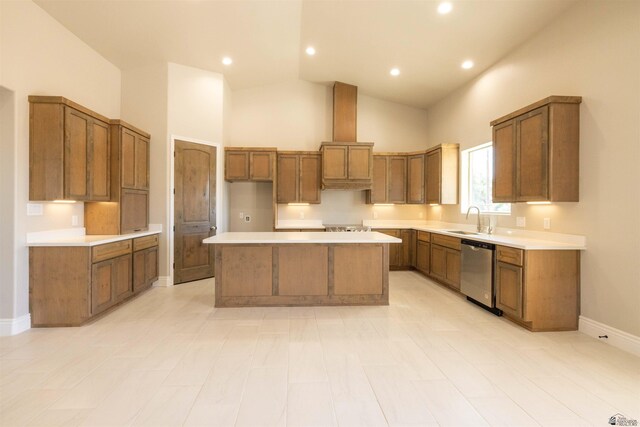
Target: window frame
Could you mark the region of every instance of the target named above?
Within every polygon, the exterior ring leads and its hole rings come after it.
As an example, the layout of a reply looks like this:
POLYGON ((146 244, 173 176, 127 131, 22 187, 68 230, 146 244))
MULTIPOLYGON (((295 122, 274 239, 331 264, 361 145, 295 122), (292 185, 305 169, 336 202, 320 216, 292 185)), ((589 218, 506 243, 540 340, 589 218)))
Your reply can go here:
MULTIPOLYGON (((493 141, 489 141, 469 148, 461 151, 460 166, 460 205, 461 213, 466 214, 470 206, 470 183, 471 175, 470 158, 472 153, 489 147, 493 147, 493 141)), ((512 211, 511 203, 501 203, 509 206, 509 211, 507 212, 491 210, 481 210, 481 214, 497 215, 510 216, 512 211)), ((492 175, 488 179, 493 180, 492 175)))

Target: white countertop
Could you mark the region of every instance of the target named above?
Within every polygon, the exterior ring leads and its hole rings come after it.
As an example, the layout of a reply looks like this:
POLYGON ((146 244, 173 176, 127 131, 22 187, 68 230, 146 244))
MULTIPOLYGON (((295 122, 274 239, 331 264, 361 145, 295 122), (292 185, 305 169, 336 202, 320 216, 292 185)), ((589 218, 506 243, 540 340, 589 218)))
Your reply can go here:
POLYGON ((274 227, 277 229, 326 229, 322 222, 322 220, 279 220, 274 227))
POLYGON ((215 244, 272 244, 311 243, 346 243, 350 244, 355 243, 402 243, 402 240, 379 232, 225 232, 203 240, 204 243, 215 244))
POLYGON ((27 238, 27 246, 32 247, 36 247, 49 246, 53 247, 60 246, 85 246, 89 247, 124 240, 147 236, 162 233, 162 228, 161 224, 149 224, 149 230, 133 233, 118 235, 85 235, 85 228, 75 228, 42 232, 28 233, 27 238))

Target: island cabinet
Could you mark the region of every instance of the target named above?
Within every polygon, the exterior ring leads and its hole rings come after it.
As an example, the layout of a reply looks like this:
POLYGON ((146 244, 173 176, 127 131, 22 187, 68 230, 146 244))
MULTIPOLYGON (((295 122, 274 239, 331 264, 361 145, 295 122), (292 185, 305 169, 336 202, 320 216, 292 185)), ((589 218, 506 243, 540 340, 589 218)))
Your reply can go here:
POLYGON ((430 263, 430 275, 455 289, 460 290, 461 254, 461 239, 438 234, 431 234, 430 263))
POLYGON ((430 273, 430 267, 431 247, 430 243, 431 237, 431 233, 422 231, 416 231, 415 254, 415 261, 414 266, 416 269, 424 274, 429 275, 430 273))
POLYGON ((425 183, 425 202, 431 204, 458 204, 458 198, 459 155, 459 144, 442 144, 427 151, 425 155, 426 182, 425 183))
POLYGON ((343 189, 364 190, 371 189, 372 185, 373 171, 373 157, 372 153, 373 143, 323 142, 320 148, 320 152, 322 157, 322 189, 343 189))
POLYGON ((232 182, 237 181, 254 181, 258 182, 274 180, 276 167, 276 147, 225 147, 225 180, 232 182))
POLYGON ((406 203, 407 187, 407 157, 402 154, 380 154, 373 155, 373 178, 371 190, 367 191, 367 199, 368 203, 378 203, 401 204, 406 203))
POLYGON ((423 153, 409 153, 407 156, 407 204, 421 204, 425 203, 425 154, 423 153))
POLYGON ((111 203, 86 203, 84 212, 86 233, 92 235, 115 235, 143 231, 148 229, 149 205, 149 165, 150 135, 146 132, 135 127, 121 120, 112 120, 110 124, 111 142, 110 168, 111 184, 111 203))
POLYGON ((560 96, 551 96, 491 122, 493 129, 493 153, 494 159, 493 202, 523 202, 532 201, 575 202, 579 201, 579 105, 582 97, 560 96))
POLYGON ((109 119, 63 97, 45 96, 29 96, 30 109, 29 150, 29 200, 40 201, 66 200, 85 201, 110 201, 110 146, 109 119))
POLYGON ((29 282, 30 310, 33 326, 77 326, 148 288, 158 277, 158 235, 151 235, 93 246, 33 246, 29 248, 29 282))
POLYGON ((504 315, 528 329, 534 331, 576 330, 578 326, 579 306, 579 283, 580 261, 579 251, 569 250, 524 250, 501 246, 496 246, 495 288, 496 296, 496 307, 502 310, 504 315))
POLYGON ((277 188, 277 203, 303 203, 318 204, 321 200, 321 158, 319 152, 291 151, 279 151, 277 154, 277 178, 276 182, 277 188))

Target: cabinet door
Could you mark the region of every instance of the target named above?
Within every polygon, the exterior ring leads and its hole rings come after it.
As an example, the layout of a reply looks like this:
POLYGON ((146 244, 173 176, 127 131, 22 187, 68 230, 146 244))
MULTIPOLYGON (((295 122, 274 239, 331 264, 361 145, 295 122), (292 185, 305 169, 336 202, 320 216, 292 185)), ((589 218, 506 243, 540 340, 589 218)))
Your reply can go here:
POLYGON ((146 250, 145 263, 145 278, 148 286, 158 279, 159 273, 158 274, 159 266, 158 247, 156 246, 146 250))
POLYGON ((121 210, 121 234, 132 232, 140 231, 148 229, 148 192, 139 190, 122 189, 121 194, 120 208, 121 210))
POLYGON ((322 160, 323 164, 322 173, 324 179, 332 179, 343 180, 348 178, 347 162, 348 156, 348 151, 347 146, 324 146, 323 149, 322 160))
POLYGON ((387 203, 387 156, 373 156, 373 173, 372 188, 369 192, 369 203, 387 203))
POLYGON ((91 128, 92 118, 87 115, 68 107, 65 110, 65 144, 64 167, 65 178, 64 183, 66 199, 79 200, 89 200, 88 174, 89 156, 89 143, 91 128))
POLYGON ((447 249, 445 254, 446 260, 446 281, 455 288, 459 290, 460 288, 461 262, 461 253, 458 251, 450 249, 447 249))
POLYGON ((446 248, 438 245, 431 245, 430 257, 430 274, 435 277, 442 280, 446 280, 446 248))
POLYGON ((135 141, 135 189, 148 190, 149 188, 149 148, 150 141, 142 136, 138 135, 135 141))
POLYGON ((403 267, 407 267, 411 266, 412 246, 412 240, 411 235, 413 230, 400 230, 400 238, 402 239, 400 259, 400 265, 403 267))
POLYGON ((501 202, 511 202, 515 201, 515 183, 516 179, 515 174, 516 138, 515 131, 515 122, 512 120, 493 127, 493 174, 492 199, 494 203, 501 202))
POLYGON ((298 180, 299 174, 298 166, 299 164, 297 155, 281 154, 277 154, 277 203, 290 203, 299 202, 298 180))
POLYGON ((306 203, 320 203, 321 199, 321 160, 319 154, 306 154, 300 155, 299 168, 300 172, 299 189, 299 201, 306 203))
POLYGON ((135 169, 136 139, 137 135, 133 132, 124 127, 120 126, 120 141, 121 183, 121 187, 136 189, 136 173, 135 169))
POLYGON ((249 168, 250 172, 250 179, 253 181, 272 181, 274 176, 273 165, 273 157, 276 153, 268 152, 250 152, 250 164, 249 168))
POLYGON ((225 151, 225 180, 249 180, 249 151, 225 151))
POLYGON ((505 313, 516 318, 523 319, 523 268, 501 262, 496 263, 495 283, 496 289, 496 306, 505 313))
POLYGON ((425 202, 425 179, 424 168, 425 158, 423 154, 413 155, 408 157, 407 192, 407 203, 412 204, 421 204, 425 202))
POLYGON ((390 203, 402 204, 406 202, 407 163, 407 158, 404 156, 391 156, 388 160, 388 179, 387 192, 389 204, 390 203))
POLYGON ((359 180, 372 180, 372 155, 371 146, 362 146, 350 145, 348 148, 348 179, 359 180))
POLYGON ((416 268, 420 271, 426 274, 430 274, 430 243, 418 240, 416 244, 416 268))
POLYGON ((147 287, 146 274, 146 250, 141 250, 133 253, 133 292, 136 293, 142 290, 147 287))
POLYGON ((108 201, 110 198, 110 141, 109 124, 94 119, 91 121, 90 144, 90 160, 88 169, 89 175, 89 184, 90 188, 88 200, 97 201, 108 201))
MULTIPOLYGON (((400 267, 401 263, 402 245, 403 244, 391 243, 389 245, 389 266, 395 268, 400 267)), ((381 233, 398 238, 400 238, 400 234, 399 230, 382 230, 381 233)))
POLYGON ((92 265, 91 294, 91 311, 92 315, 99 313, 112 306, 115 302, 115 292, 114 285, 116 282, 116 272, 113 259, 109 259, 92 265))
POLYGON ((131 253, 123 256, 113 259, 113 268, 115 273, 114 278, 114 293, 115 291, 114 300, 117 302, 127 298, 133 293, 132 282, 132 260, 131 253))
POLYGON ((426 203, 439 204, 441 201, 441 150, 437 149, 426 154, 426 203))
POLYGON ((549 149, 548 140, 548 106, 545 106, 519 117, 515 118, 517 147, 516 154, 516 196, 518 201, 543 201, 549 199, 548 186, 548 153, 549 149))

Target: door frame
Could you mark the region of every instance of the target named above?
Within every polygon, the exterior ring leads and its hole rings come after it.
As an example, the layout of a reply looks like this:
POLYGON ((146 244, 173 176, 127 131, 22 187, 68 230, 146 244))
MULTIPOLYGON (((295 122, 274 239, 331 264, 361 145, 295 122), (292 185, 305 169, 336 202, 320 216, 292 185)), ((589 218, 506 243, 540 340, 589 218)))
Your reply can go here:
POLYGON ((173 191, 175 184, 175 159, 174 155, 175 149, 175 141, 178 140, 203 145, 216 147, 216 200, 215 204, 217 233, 222 232, 226 229, 222 222, 224 217, 222 210, 224 194, 224 154, 222 151, 223 145, 219 143, 171 134, 170 139, 168 158, 168 175, 167 179, 168 183, 167 190, 168 230, 168 251, 169 259, 168 270, 169 272, 166 286, 174 286, 174 271, 173 267, 174 259, 174 233, 173 229, 174 223, 174 195, 173 191))

